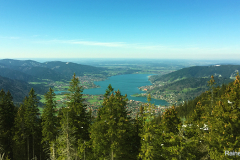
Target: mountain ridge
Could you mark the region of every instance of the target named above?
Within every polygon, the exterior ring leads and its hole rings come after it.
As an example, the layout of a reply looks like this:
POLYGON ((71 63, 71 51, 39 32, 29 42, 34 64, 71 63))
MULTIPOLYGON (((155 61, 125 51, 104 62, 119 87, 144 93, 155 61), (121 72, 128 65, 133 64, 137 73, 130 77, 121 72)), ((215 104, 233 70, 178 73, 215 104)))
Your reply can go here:
POLYGON ((196 66, 184 68, 170 73, 169 74, 158 76, 160 75, 155 75, 150 77, 150 81, 153 83, 157 81, 168 81, 172 82, 180 79, 189 78, 201 78, 203 77, 210 78, 211 75, 215 76, 222 77, 226 78, 235 77, 236 73, 240 70, 240 65, 212 65, 210 66, 196 66))
POLYGON ((107 74, 102 71, 108 70, 104 68, 91 66, 87 65, 83 65, 75 63, 69 62, 54 61, 46 62, 42 63, 31 60, 21 60, 7 59, 3 59, 1 60, 0 61, 0 68, 5 68, 0 74, 1 76, 10 78, 15 79, 23 80, 28 82, 34 80, 39 79, 37 80, 41 81, 41 79, 49 79, 55 81, 60 80, 64 80, 66 81, 70 79, 74 73, 78 76, 82 76, 85 74, 107 74), (15 77, 10 74, 14 74, 18 71, 23 73, 21 73, 22 76, 26 75, 26 78, 21 78, 15 77), (32 76, 32 78, 27 78, 28 76, 29 77, 32 76))
POLYGON ((216 86, 220 86, 223 84, 227 84, 232 82, 237 73, 240 69, 240 65, 213 65, 209 66, 196 66, 184 68, 164 75, 152 75, 149 79, 153 85, 148 87, 146 86, 141 87, 141 89, 147 88, 147 93, 151 94, 153 98, 162 99, 166 100, 170 103, 181 103, 188 100, 192 99, 198 96, 203 92, 207 91, 209 89, 208 82, 213 74, 215 78, 216 86))

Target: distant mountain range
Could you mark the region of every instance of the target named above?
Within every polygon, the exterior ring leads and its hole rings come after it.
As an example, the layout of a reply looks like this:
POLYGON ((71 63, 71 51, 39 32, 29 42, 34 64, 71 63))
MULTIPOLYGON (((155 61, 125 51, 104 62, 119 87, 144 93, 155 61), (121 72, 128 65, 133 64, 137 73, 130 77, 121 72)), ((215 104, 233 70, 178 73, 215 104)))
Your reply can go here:
POLYGON ((105 68, 97 67, 86 65, 77 64, 77 63, 68 62, 52 61, 53 62, 48 62, 44 63, 44 67, 45 66, 50 69, 58 73, 60 73, 68 78, 68 79, 72 77, 74 72, 77 76, 83 76, 85 74, 106 74, 102 71, 106 71, 107 69, 105 68))
POLYGON ((22 102, 25 96, 27 96, 29 91, 33 86, 37 94, 43 94, 47 92, 49 88, 39 85, 32 85, 27 82, 39 82, 45 79, 56 81, 70 81, 74 73, 78 76, 82 76, 85 74, 106 74, 104 71, 108 70, 107 69, 74 63, 68 62, 64 62, 56 61, 41 63, 35 61, 29 60, 2 59, 0 62, 0 89, 4 89, 5 92, 10 91, 13 97, 14 102, 22 102))
MULTIPOLYGON (((74 73, 78 76, 82 76, 86 74, 98 74, 107 75, 106 71, 109 69, 104 68, 85 65, 69 62, 54 61, 41 63, 35 61, 29 60, 2 59, 0 62, 0 89, 9 90, 12 94, 15 102, 21 102, 28 93, 33 86, 27 82, 38 82, 42 81, 46 79, 54 81, 69 81, 74 73)), ((165 75, 155 75, 150 77, 150 80, 154 85, 148 88, 148 92, 152 94, 153 98, 166 97, 169 95, 174 97, 174 101, 180 101, 184 100, 191 99, 197 96, 208 89, 207 83, 210 79, 212 74, 215 78, 217 85, 227 84, 233 80, 237 73, 240 69, 240 65, 214 65, 210 66, 197 66, 185 68, 175 71, 165 75)), ((49 90, 46 87, 39 85, 34 84, 34 88, 38 94, 43 94, 49 90)), ((126 70, 125 74, 129 73, 126 70)))
POLYGON ((55 81, 60 80, 67 80, 69 81, 72 77, 74 73, 78 76, 82 76, 85 74, 105 74, 103 71, 107 70, 104 68, 96 67, 69 62, 64 62, 56 61, 41 63, 35 61, 29 60, 20 60, 6 59, 2 59, 4 60, 0 60, 0 76, 2 76, 13 79, 21 80, 29 82, 30 81, 36 81, 36 80, 40 81, 43 79, 47 79, 55 81), (15 76, 18 75, 20 76, 15 76))

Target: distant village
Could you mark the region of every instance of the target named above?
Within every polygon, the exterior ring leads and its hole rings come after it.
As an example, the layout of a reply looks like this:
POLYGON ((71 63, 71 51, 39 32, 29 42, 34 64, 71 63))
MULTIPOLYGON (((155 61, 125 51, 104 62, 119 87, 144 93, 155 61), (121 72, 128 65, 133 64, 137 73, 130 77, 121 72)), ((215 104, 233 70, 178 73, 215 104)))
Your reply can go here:
MULTIPOLYGON (((57 110, 59 110, 66 103, 67 99, 66 94, 68 90, 69 84, 69 82, 51 81, 49 83, 48 81, 48 86, 54 86, 54 90, 56 94, 57 110)), ((92 114, 95 118, 97 116, 98 108, 102 106, 103 99, 103 95, 92 95, 84 94, 83 97, 85 100, 85 104, 87 105, 86 110, 92 110, 92 114)), ((94 84, 94 81, 101 81, 105 80, 104 78, 100 78, 92 76, 78 76, 80 83, 80 84, 83 88, 84 89, 95 88, 99 88, 100 86, 94 84)), ((129 111, 128 115, 132 117, 136 117, 141 105, 143 106, 146 103, 140 102, 142 101, 129 100, 127 106, 126 106, 128 111, 129 111)), ((149 91, 154 88, 152 87, 154 86, 144 86, 138 88, 142 91, 146 91, 146 93, 139 94, 136 96, 140 96, 147 97, 148 91, 149 91)), ((155 99, 160 99, 165 100, 169 103, 171 104, 172 103, 171 98, 166 98, 162 95, 150 95, 155 99)), ((155 113, 157 114, 160 112, 162 112, 167 108, 169 107, 165 106, 160 106, 156 105, 155 113)))

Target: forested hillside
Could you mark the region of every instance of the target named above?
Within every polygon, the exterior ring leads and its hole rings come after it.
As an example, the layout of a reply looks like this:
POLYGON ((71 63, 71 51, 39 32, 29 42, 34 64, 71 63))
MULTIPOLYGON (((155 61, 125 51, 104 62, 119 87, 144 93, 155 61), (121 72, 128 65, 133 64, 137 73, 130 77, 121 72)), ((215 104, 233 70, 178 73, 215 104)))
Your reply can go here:
POLYGON ((7 59, 3 59, 1 60, 0 61, 0 70, 1 68, 0 76, 1 76, 13 79, 23 80, 28 82, 33 81, 42 81, 42 79, 47 79, 55 81, 59 81, 63 80, 65 81, 69 80, 74 73, 78 76, 82 76, 85 74, 98 74, 107 75, 104 71, 108 70, 100 67, 96 67, 69 62, 63 62, 57 61, 42 63, 30 60, 21 60, 7 59), (13 76, 17 74, 15 73, 19 73, 19 77, 15 76, 13 76))
MULTIPOLYGON (((43 79, 47 79, 55 81, 62 80, 67 80, 68 78, 64 74, 60 73, 57 72, 49 68, 43 67, 28 67, 22 66, 24 67, 20 66, 22 67, 15 67, 15 69, 20 71, 24 73, 38 78, 38 81, 41 81, 43 79)), ((72 75, 74 73, 73 71, 72 75)))
POLYGON ((33 67, 38 67, 36 66, 42 67, 44 66, 40 63, 32 60, 22 60, 6 59, 1 59, 0 62, 0 64, 4 64, 2 65, 10 67, 18 66, 16 67, 20 66, 33 67))
POLYGON ((15 70, 8 68, 0 68, 0 74, 3 78, 4 77, 12 79, 19 80, 27 82, 31 82, 38 81, 41 79, 38 79, 38 78, 28 74, 22 72, 17 70, 15 70))
POLYGON ((217 82, 216 84, 216 78, 214 78, 212 82, 214 83, 210 84, 210 86, 208 81, 208 90, 203 92, 198 96, 192 100, 186 101, 177 108, 177 110, 179 117, 189 120, 191 116, 197 105, 200 100, 202 104, 203 105, 212 105, 216 103, 218 103, 216 102, 222 99, 220 98, 226 94, 227 87, 231 87, 233 86, 233 82, 227 83, 229 84, 223 84, 220 88, 217 82))
POLYGON ((107 70, 107 69, 85 65, 77 64, 78 63, 66 62, 54 61, 52 62, 48 62, 44 63, 44 66, 51 69, 56 72, 61 73, 61 74, 67 76, 65 77, 71 78, 71 77, 73 74, 74 73, 79 76, 81 76, 85 74, 83 73, 92 74, 100 74, 102 72, 103 72, 102 74, 106 74, 103 71, 107 70))
MULTIPOLYGON (((165 85, 157 87, 154 87, 152 90, 156 90, 155 94, 162 93, 161 95, 165 94, 167 99, 167 95, 172 96, 174 100, 179 102, 191 100, 198 96, 203 92, 207 91, 209 88, 208 84, 207 83, 209 80, 209 78, 187 78, 171 83, 169 83, 165 85)), ((223 84, 227 84, 233 81, 233 79, 227 78, 217 77, 215 78, 216 86, 220 86, 223 84)), ((151 89, 148 90, 151 92, 151 89)))
POLYGON ((240 65, 214 65, 212 66, 197 66, 185 68, 176 71, 163 75, 153 75, 148 79, 154 84, 151 86, 144 86, 140 88, 142 89, 147 88, 147 94, 151 94, 153 98, 163 99, 173 104, 179 104, 192 99, 198 96, 203 92, 208 90, 207 82, 209 78, 213 75, 215 77, 216 85, 219 86, 232 82, 237 73, 240 69, 240 65))
POLYGON ((28 95, 29 90, 33 87, 34 87, 37 93, 40 94, 45 94, 48 89, 46 87, 39 85, 31 85, 26 82, 12 79, 7 78, 0 76, 0 88, 6 91, 7 92, 8 90, 11 94, 13 98, 14 103, 19 103, 23 101, 24 97, 28 95))
MULTIPOLYGON (((240 77, 236 75, 236 80, 230 84, 215 88, 215 81, 213 75, 208 82, 210 89, 194 100, 186 103, 182 106, 172 107, 167 109, 162 113, 156 114, 157 107, 149 103, 139 106, 139 110, 136 117, 130 117, 126 108, 127 100, 126 96, 121 95, 120 90, 116 91, 109 85, 104 96, 102 106, 98 108, 98 112, 97 117, 93 117, 91 109, 87 109, 82 94, 83 89, 77 77, 74 75, 70 83, 69 89, 68 100, 61 110, 57 111, 54 91, 50 88, 45 95, 45 105, 41 116, 38 107, 38 100, 34 89, 30 89, 28 96, 24 99, 19 108, 14 106, 10 92, 0 91, 0 156, 4 159, 16 159, 20 160, 31 159, 86 159, 90 160, 115 159, 124 159, 128 160, 139 159, 145 160, 150 159, 168 160, 173 159, 199 160, 206 159, 218 160, 237 159, 236 153, 240 151, 240 143, 238 140, 240 137, 240 114, 239 110, 240 100, 240 77), (182 121, 183 117, 187 120, 182 121)), ((149 94, 148 101, 152 98, 149 94)))
POLYGON ((201 78, 205 77, 210 78, 211 74, 212 75, 216 77, 221 77, 226 78, 235 77, 237 72, 240 70, 240 65, 214 65, 212 66, 197 66, 185 68, 178 70, 168 74, 159 76, 157 75, 151 77, 150 81, 154 83, 154 82, 159 81, 167 82, 167 81, 171 82, 182 79, 187 78, 201 78))

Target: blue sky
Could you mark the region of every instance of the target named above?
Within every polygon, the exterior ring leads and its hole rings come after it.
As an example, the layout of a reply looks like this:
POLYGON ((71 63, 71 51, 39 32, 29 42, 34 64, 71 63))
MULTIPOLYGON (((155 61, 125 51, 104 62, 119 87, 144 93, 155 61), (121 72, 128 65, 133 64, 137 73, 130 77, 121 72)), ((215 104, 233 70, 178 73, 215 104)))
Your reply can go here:
POLYGON ((143 58, 166 59, 240 59, 240 0, 90 0, 86 1, 80 0, 76 1, 50 0, 31 0, 27 1, 23 0, 16 1, 8 0, 0 0, 0 58, 103 58, 143 58))

